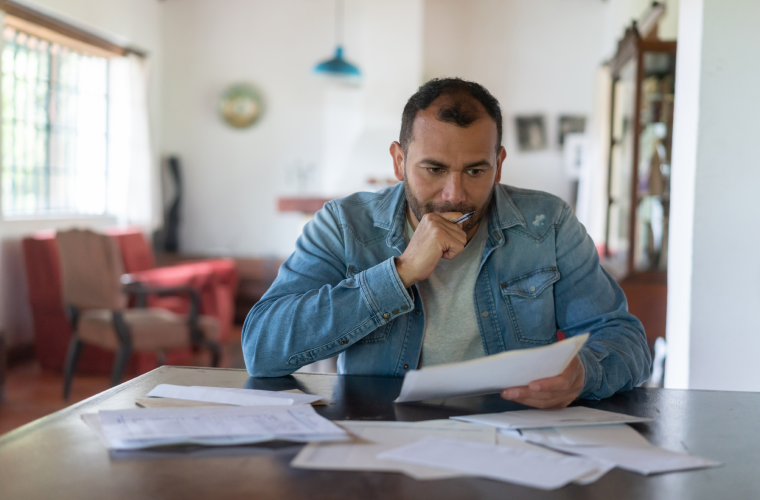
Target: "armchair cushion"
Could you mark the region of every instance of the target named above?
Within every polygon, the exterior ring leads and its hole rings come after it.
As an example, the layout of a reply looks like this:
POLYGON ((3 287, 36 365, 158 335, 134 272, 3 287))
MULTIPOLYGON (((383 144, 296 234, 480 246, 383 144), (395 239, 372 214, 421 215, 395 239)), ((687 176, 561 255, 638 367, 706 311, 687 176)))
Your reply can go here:
MULTIPOLYGON (((163 309, 147 308, 123 310, 123 317, 129 328, 132 338, 132 350, 137 351, 156 351, 190 346, 190 337, 187 317, 163 309)), ((118 336, 114 328, 112 311, 103 309, 85 311, 79 319, 78 330, 78 336, 82 341, 110 350, 115 350, 119 348, 118 336)), ((198 324, 206 340, 218 341, 219 325, 215 318, 201 315, 198 319, 198 324)))

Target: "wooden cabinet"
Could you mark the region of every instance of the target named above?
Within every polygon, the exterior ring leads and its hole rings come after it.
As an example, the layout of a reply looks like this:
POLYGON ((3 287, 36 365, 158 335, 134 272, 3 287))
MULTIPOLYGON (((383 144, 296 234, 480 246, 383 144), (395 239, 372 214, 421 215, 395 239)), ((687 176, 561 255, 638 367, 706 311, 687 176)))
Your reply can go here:
POLYGON ((650 36, 643 37, 634 23, 626 32, 610 65, 612 80, 610 111, 608 199, 605 246, 603 260, 604 266, 620 283, 629 299, 629 310, 644 322, 651 348, 657 336, 664 336, 667 289, 667 266, 673 112, 675 92, 676 42, 656 39, 656 29, 650 36))

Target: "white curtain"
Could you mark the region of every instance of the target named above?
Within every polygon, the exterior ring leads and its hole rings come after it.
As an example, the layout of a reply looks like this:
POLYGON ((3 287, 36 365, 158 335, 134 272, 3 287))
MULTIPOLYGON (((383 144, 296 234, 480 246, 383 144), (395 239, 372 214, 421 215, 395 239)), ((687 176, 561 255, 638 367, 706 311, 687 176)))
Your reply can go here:
POLYGON ((154 202, 155 178, 151 152, 147 98, 148 82, 148 71, 146 59, 131 54, 125 57, 112 59, 110 64, 109 85, 109 140, 108 201, 108 212, 117 218, 119 225, 135 225, 147 230, 155 229, 158 219, 158 208, 154 202))

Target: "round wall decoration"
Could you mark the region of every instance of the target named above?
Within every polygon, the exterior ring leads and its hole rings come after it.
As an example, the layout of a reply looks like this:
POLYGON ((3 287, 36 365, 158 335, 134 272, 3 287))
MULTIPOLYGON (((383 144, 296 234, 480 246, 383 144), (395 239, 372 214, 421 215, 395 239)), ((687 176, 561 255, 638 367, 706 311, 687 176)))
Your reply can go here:
POLYGON ((219 103, 219 113, 226 123, 236 128, 246 128, 256 123, 261 117, 263 110, 263 101, 257 90, 249 84, 239 83, 231 86, 222 93, 219 103))

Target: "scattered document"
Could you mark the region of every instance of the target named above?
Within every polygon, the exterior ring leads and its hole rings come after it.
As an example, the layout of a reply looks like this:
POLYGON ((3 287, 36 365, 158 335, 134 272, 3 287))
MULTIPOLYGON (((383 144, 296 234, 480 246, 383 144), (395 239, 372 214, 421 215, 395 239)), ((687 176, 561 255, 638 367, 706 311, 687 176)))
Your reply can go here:
POLYGON ((494 428, 481 427, 451 420, 435 420, 420 422, 381 422, 351 421, 337 422, 355 437, 355 441, 334 443, 311 443, 304 447, 291 463, 293 467, 307 469, 348 470, 399 472, 419 480, 439 479, 462 476, 455 471, 387 460, 376 458, 379 453, 412 443, 429 436, 450 438, 493 445, 496 440, 496 433, 494 428))
POLYGON ((148 397, 170 398, 194 401, 241 406, 284 406, 306 404, 322 399, 322 396, 261 390, 194 386, 189 387, 167 384, 160 384, 148 393, 148 397))
POLYGON ((522 430, 521 432, 523 439, 557 450, 612 464, 616 467, 645 475, 718 466, 720 463, 700 457, 670 451, 653 445, 628 425, 613 425, 522 430))
MULTIPOLYGON (((497 435, 497 444, 501 446, 506 446, 537 451, 547 451, 547 449, 527 442, 519 430, 499 429, 497 435)), ((572 483, 584 485, 593 483, 599 479, 611 470, 615 468, 614 464, 606 461, 598 460, 594 460, 598 470, 590 472, 586 475, 575 479, 572 483)))
POLYGON ((610 446, 632 448, 648 447, 652 446, 642 435, 632 428, 625 424, 612 424, 614 425, 566 427, 562 427, 543 429, 526 429, 522 431, 523 438, 534 443, 550 446, 610 446))
POLYGON ((619 468, 645 475, 660 473, 715 467, 722 465, 722 463, 700 457, 674 452, 651 445, 646 447, 588 446, 584 447, 562 446, 552 446, 552 448, 585 457, 610 462, 619 468))
POLYGON ((498 413, 451 417, 451 418, 476 424, 508 429, 523 429, 551 427, 601 425, 626 423, 647 422, 654 419, 633 416, 583 407, 574 407, 557 410, 521 410, 498 413))
POLYGON ((592 460, 549 452, 512 447, 433 437, 428 437, 414 443, 382 453, 377 458, 446 469, 470 475, 494 479, 547 490, 559 488, 575 480, 597 472, 597 464, 592 460))
POLYGON ((588 338, 588 334, 583 334, 546 346, 528 349, 514 350, 469 361, 434 366, 406 372, 400 395, 395 402, 406 402, 437 398, 479 395, 499 392, 505 388, 526 385, 535 380, 555 376, 561 373, 577 353, 588 338))
POLYGON ((344 430, 316 413, 312 407, 307 405, 292 406, 240 406, 218 407, 138 409, 103 411, 98 413, 103 437, 112 449, 135 449, 178 444, 229 445, 248 444, 279 439, 298 442, 344 440, 350 439, 344 430))

